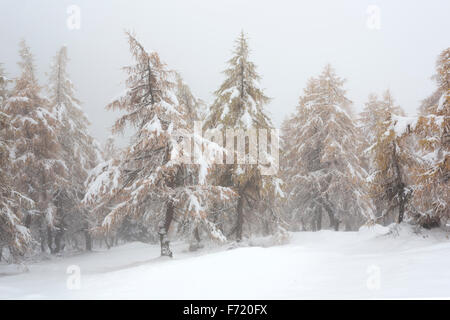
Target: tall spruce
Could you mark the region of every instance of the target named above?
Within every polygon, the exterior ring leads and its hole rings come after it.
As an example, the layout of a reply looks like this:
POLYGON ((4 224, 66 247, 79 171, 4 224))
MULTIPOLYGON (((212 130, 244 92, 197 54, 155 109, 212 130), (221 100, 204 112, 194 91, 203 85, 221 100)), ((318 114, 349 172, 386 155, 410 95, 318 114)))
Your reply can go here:
MULTIPOLYGON (((222 135, 222 141, 227 140, 226 130, 231 129, 244 134, 249 132, 248 130, 262 129, 269 130, 274 128, 264 107, 269 103, 270 99, 259 86, 260 77, 257 72, 255 64, 249 60, 249 50, 247 36, 242 32, 236 41, 232 57, 228 62, 228 68, 223 72, 226 78, 220 87, 215 93, 215 99, 204 122, 204 130, 215 130, 222 135)), ((262 159, 258 159, 259 163, 255 164, 249 161, 243 164, 237 163, 237 155, 233 155, 235 159, 234 163, 216 164, 211 183, 232 188, 238 196, 235 208, 236 218, 231 229, 226 232, 235 235, 238 242, 242 239, 244 231, 244 222, 247 221, 247 229, 249 234, 252 228, 258 230, 264 229, 266 233, 280 231, 280 217, 274 205, 283 194, 280 187, 282 183, 276 174, 268 175, 262 174, 261 166, 279 159, 272 159, 265 163, 270 157, 264 154, 262 159)), ((245 141, 245 159, 252 157, 249 150, 256 146, 256 142, 249 139, 245 141), (252 147, 250 143, 255 143, 252 147)), ((269 140, 274 148, 278 148, 278 141, 269 140)), ((258 135, 259 145, 265 137, 258 135)), ((238 133, 237 139, 242 138, 238 133)), ((226 143, 234 143, 234 137, 232 141, 226 143)), ((235 151, 240 146, 235 146, 235 151)))

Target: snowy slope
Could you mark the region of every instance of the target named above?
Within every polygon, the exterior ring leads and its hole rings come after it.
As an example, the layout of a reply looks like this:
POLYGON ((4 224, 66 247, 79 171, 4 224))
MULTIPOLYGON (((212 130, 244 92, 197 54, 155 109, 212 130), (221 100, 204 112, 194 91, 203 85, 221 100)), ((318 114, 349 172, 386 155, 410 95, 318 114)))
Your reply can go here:
MULTIPOLYGON (((380 227, 363 229, 358 232, 337 232, 329 231, 293 233, 289 244, 281 246, 247 246, 226 251, 227 247, 206 249, 196 253, 187 252, 185 243, 177 243, 173 246, 175 259, 159 258, 159 247, 138 243, 132 243, 111 249, 37 263, 28 266, 29 271, 18 275, 7 275, 12 266, 0 266, 0 298, 25 299, 72 299, 76 298, 97 299, 123 298, 128 299, 297 299, 324 298, 450 298, 450 240, 444 231, 426 231, 416 234, 411 227, 403 225, 398 232, 387 234, 388 228, 380 227), (66 272, 69 265, 79 265, 81 272, 81 288, 77 290, 68 290, 66 283, 69 276, 66 272)), ((266 239, 257 239, 252 245, 267 243, 266 239)))

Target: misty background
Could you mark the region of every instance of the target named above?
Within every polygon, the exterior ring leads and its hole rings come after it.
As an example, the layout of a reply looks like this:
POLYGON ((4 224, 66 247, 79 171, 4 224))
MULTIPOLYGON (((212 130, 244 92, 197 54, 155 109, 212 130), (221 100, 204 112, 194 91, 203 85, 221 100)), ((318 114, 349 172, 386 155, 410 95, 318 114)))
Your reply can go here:
POLYGON ((229 0, 225 1, 175 0, 154 1, 122 0, 69 1, 43 0, 1 0, 0 5, 0 63, 4 64, 8 76, 12 78, 18 75, 18 43, 23 37, 31 47, 42 85, 47 83, 46 75, 52 58, 61 45, 67 45, 70 59, 69 72, 79 98, 92 123, 90 131, 102 144, 110 134, 110 127, 119 114, 105 110, 104 106, 123 91, 125 75, 121 68, 132 63, 124 30, 134 31, 148 50, 156 50, 171 69, 179 71, 196 96, 210 103, 214 100, 213 93, 224 80, 222 73, 231 54, 235 40, 242 29, 249 35, 252 61, 258 66, 262 86, 273 99, 268 108, 276 127, 293 111, 309 77, 319 74, 326 63, 331 63, 339 76, 347 79, 348 96, 354 103, 354 111, 359 112, 370 92, 380 93, 389 87, 397 102, 407 113, 414 114, 421 101, 436 88, 430 77, 434 74, 435 61, 439 53, 449 45, 449 39, 445 36, 450 29, 450 1, 443 0, 425 1, 334 1, 330 0, 310 1, 283 1, 229 0), (67 20, 71 15, 66 11, 73 4, 80 8, 80 29, 68 29, 67 20), (372 29, 367 26, 369 16, 367 9, 371 4, 380 8, 380 29, 372 29))

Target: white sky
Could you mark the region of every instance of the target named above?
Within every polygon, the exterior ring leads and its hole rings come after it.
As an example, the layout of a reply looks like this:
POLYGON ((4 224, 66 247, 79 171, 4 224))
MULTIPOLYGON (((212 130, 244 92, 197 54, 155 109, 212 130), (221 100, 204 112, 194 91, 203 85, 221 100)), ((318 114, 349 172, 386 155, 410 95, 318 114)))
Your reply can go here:
POLYGON ((178 70, 197 96, 212 103, 214 92, 222 82, 225 63, 231 56, 234 40, 242 29, 250 36, 251 59, 257 64, 266 93, 274 99, 268 108, 277 127, 295 107, 308 78, 319 74, 327 61, 333 65, 340 76, 347 79, 346 88, 356 111, 360 110, 370 92, 380 92, 387 88, 391 89, 398 103, 409 113, 414 113, 421 100, 429 95, 436 87, 431 80, 437 55, 450 44, 450 0, 413 1, 349 0, 290 1, 234 0, 146 0, 70 0, 0 0, 0 59, 11 78, 18 74, 18 42, 25 37, 35 56, 40 78, 44 84, 51 59, 61 45, 67 44, 71 61, 69 70, 80 100, 92 123, 90 132, 102 142, 109 136, 109 129, 118 115, 104 109, 105 105, 122 90, 125 75, 120 68, 132 62, 123 30, 134 30, 147 48, 158 51, 170 68, 178 70), (78 31, 67 28, 67 7, 74 4, 81 8, 81 27, 78 31), (368 5, 377 5, 380 9, 381 30, 374 30, 366 27, 368 5))

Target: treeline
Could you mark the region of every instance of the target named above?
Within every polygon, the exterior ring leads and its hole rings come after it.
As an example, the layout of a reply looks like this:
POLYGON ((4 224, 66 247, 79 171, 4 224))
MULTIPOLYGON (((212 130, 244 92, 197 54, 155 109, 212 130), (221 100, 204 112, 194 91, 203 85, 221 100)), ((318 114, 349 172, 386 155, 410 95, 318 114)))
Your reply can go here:
MULTIPOLYGON (((449 71, 450 47, 438 57, 436 79, 438 86, 435 93, 423 101, 418 117, 406 117, 387 90, 381 98, 371 94, 361 114, 354 114, 351 101, 346 97, 343 79, 337 76, 331 66, 326 66, 320 75, 309 80, 295 112, 284 121, 280 141, 280 166, 276 174, 264 174, 265 167, 279 166, 272 150, 278 147, 278 138, 269 137, 269 149, 259 148, 266 162, 226 163, 221 155, 226 128, 239 129, 245 133, 252 129, 275 129, 265 106, 271 101, 259 84, 260 77, 249 57, 248 42, 243 32, 238 38, 222 84, 215 93, 215 101, 209 106, 194 95, 178 73, 168 68, 156 52, 148 52, 132 33, 126 33, 134 64, 125 67, 127 92, 106 106, 110 110, 121 110, 121 115, 114 124, 113 133, 118 135, 127 127, 135 130, 128 146, 117 150, 111 137, 102 149, 89 134, 87 117, 82 110, 67 72, 67 50, 64 46, 56 55, 51 66, 47 85, 42 89, 36 78, 33 57, 25 41, 20 44, 20 76, 10 80, 0 68, 0 163, 0 255, 9 261, 40 252, 57 254, 64 250, 90 250, 95 246, 111 246, 128 241, 160 242, 162 255, 172 256, 168 239, 175 238, 188 240, 191 250, 198 249, 205 238, 240 246, 251 235, 272 235, 277 242, 287 241, 288 231, 331 229, 340 230, 356 230, 365 223, 387 224, 405 221, 427 227, 439 226, 449 218, 449 71), (194 127, 199 121, 206 135, 197 135, 194 127), (45 88, 50 97, 41 94, 45 88), (198 161, 179 161, 194 158, 198 161)), ((232 151, 231 159, 239 159, 239 148, 245 151, 245 160, 251 160, 254 143, 260 144, 266 137, 258 136, 257 142, 246 136, 243 144, 232 151)))
POLYGON ((406 117, 401 107, 396 104, 389 89, 380 96, 370 94, 362 112, 356 115, 352 112, 350 100, 345 95, 344 80, 338 77, 329 65, 320 75, 309 80, 295 112, 283 124, 283 161, 282 174, 288 195, 284 212, 292 228, 306 230, 319 230, 323 227, 331 227, 337 230, 355 230, 364 223, 377 223, 385 225, 406 221, 426 228, 437 227, 446 223, 450 217, 449 199, 450 145, 450 94, 449 89, 450 47, 441 53, 437 61, 435 79, 437 83, 437 90, 422 102, 418 116, 406 117))

